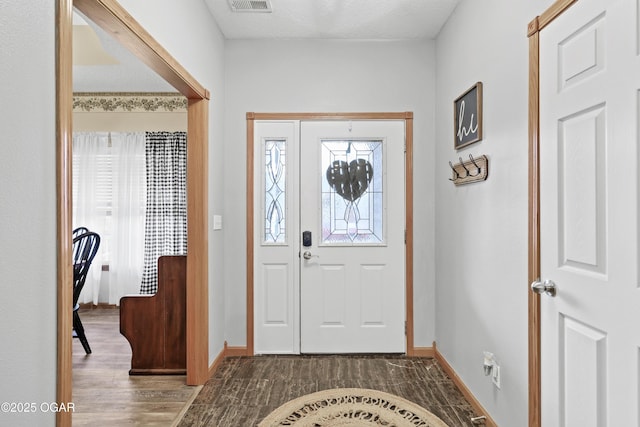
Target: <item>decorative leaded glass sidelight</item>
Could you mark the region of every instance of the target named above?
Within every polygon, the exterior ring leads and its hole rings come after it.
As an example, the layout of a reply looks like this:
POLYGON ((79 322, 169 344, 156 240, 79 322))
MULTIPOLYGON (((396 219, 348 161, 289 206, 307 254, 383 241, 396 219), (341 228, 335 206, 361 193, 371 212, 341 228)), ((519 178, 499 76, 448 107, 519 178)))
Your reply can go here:
POLYGON ((383 201, 383 140, 323 140, 321 145, 322 197, 321 221, 322 225, 322 244, 361 244, 366 245, 384 244, 383 225, 384 210, 383 201))
POLYGON ((263 244, 286 244, 286 139, 263 139, 264 166, 263 173, 264 191, 264 208, 263 213, 264 221, 264 231, 263 244))

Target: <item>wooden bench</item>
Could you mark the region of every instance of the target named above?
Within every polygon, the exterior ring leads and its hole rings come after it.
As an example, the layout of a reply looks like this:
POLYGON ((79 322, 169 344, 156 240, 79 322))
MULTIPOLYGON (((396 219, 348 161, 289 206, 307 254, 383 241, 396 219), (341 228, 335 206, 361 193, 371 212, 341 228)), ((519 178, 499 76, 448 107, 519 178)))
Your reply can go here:
POLYGON ((128 295, 120 298, 120 333, 130 342, 132 353, 130 375, 159 375, 186 374, 186 256, 163 256, 158 259, 158 292, 153 295, 128 295))

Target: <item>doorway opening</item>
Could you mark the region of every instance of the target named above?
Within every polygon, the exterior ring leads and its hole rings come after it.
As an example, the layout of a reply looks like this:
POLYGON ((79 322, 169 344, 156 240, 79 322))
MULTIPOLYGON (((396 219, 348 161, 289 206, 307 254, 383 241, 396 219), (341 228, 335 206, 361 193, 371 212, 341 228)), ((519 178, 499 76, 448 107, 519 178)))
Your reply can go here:
MULTIPOLYGON (((56 121, 57 255, 57 331, 57 384, 56 397, 58 402, 72 402, 71 345, 72 318, 71 255, 71 226, 72 104, 73 91, 72 72, 72 32, 74 7, 117 40, 188 99, 187 186, 188 203, 187 208, 188 237, 187 290, 187 385, 203 384, 208 376, 208 247, 207 243, 208 175, 208 111, 209 91, 201 85, 114 0, 58 0, 56 6, 56 121)), ((71 412, 59 412, 56 416, 57 425, 71 425, 71 412)))

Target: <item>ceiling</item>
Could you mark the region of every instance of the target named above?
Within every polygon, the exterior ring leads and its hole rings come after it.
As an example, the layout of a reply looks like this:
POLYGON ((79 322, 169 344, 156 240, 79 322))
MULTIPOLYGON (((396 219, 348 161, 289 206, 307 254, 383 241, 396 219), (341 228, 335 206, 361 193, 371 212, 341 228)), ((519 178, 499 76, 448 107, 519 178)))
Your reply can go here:
POLYGON ((204 0, 210 10, 226 39, 291 39, 310 38, 323 39, 363 39, 367 40, 412 39, 434 39, 460 0, 270 0, 272 13, 233 12, 227 0, 204 0))
MULTIPOLYGON (((371 40, 434 39, 460 0, 269 0, 273 10, 269 13, 233 12, 228 0, 203 0, 206 4, 226 39, 344 39, 371 40)), ((173 88, 93 23, 84 19, 77 11, 74 18, 74 63, 73 76, 75 92, 176 92, 173 88), (89 27, 97 37, 88 34, 89 27)), ((234 0, 241 3, 253 4, 255 0, 234 0)))
POLYGON ((176 92, 176 90, 147 66, 94 23, 86 19, 78 11, 74 14, 73 45, 73 92, 176 92))

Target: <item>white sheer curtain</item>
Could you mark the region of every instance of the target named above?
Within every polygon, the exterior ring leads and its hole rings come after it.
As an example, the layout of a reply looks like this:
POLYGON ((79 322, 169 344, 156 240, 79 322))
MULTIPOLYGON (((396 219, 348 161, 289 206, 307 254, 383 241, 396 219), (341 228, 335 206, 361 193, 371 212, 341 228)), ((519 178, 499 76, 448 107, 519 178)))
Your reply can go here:
POLYGON ((74 185, 73 216, 73 228, 84 226, 101 235, 101 246, 90 270, 90 275, 80 296, 79 303, 92 303, 105 302, 118 305, 121 297, 127 294, 138 293, 142 275, 144 252, 144 228, 146 189, 145 154, 145 133, 123 133, 92 132, 88 133, 73 133, 73 179, 74 185), (108 280, 102 280, 102 285, 108 285, 108 289, 104 289, 99 300, 103 264, 109 265, 108 280))
POLYGON ((113 175, 113 195, 112 226, 109 269, 109 304, 118 304, 121 297, 127 294, 138 294, 140 286, 144 261, 144 238, 146 187, 145 154, 145 133, 112 133, 113 175))
MULTIPOLYGON (((73 133, 73 216, 72 220, 74 229, 82 226, 103 236, 106 228, 106 214, 104 208, 104 202, 100 200, 100 193, 96 190, 102 183, 102 178, 108 154, 109 136, 108 132, 94 132, 90 133, 73 133)), ((103 262, 104 242, 101 246, 94 259, 79 300, 80 303, 98 303, 99 292, 103 262)))

